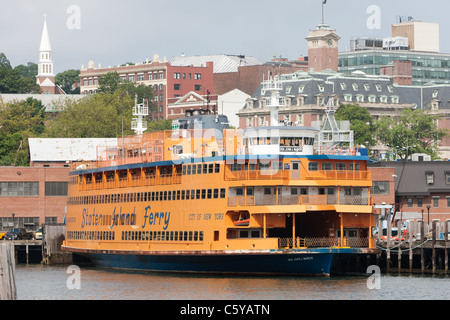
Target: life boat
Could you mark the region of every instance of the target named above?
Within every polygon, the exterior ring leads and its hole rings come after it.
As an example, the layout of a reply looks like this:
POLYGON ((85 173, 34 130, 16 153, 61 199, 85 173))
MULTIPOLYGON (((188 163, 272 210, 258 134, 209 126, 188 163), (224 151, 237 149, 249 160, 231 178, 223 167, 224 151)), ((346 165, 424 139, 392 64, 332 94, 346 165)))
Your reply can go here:
POLYGON ((251 219, 243 219, 245 220, 234 221, 234 225, 237 226, 249 226, 250 220, 251 219))

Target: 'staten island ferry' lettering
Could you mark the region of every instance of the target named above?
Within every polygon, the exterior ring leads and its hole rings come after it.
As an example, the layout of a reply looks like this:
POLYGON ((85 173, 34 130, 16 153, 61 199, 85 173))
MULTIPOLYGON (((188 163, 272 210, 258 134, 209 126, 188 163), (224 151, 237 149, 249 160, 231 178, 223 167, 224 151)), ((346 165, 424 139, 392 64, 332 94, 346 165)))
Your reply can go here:
MULTIPOLYGON (((271 126, 237 130, 228 129, 226 116, 210 114, 193 115, 176 121, 172 131, 141 134, 118 139, 118 149, 104 149, 96 162, 74 163, 70 178, 64 249, 87 257, 98 266, 108 268, 163 272, 330 275, 336 257, 352 254, 372 254, 376 252, 372 231, 375 224, 372 211, 370 189, 372 182, 367 167, 368 156, 365 149, 354 148, 352 132, 340 130, 334 118, 334 106, 327 106, 325 126, 320 130, 309 127, 285 126, 278 123, 278 107, 284 103, 279 96, 280 86, 276 81, 267 81, 264 88, 272 93, 265 105, 271 108, 271 126)), ((134 114, 142 114, 145 105, 136 105, 134 114)))

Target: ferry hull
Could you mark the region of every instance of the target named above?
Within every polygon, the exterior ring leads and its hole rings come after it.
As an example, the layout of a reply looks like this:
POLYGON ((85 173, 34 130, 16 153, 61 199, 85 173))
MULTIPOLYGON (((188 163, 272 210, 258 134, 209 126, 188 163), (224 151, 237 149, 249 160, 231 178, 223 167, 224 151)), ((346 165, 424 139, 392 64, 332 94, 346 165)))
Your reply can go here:
POLYGON ((279 252, 243 254, 244 253, 223 253, 169 254, 152 254, 148 255, 136 254, 116 254, 94 253, 81 253, 92 261, 96 266, 104 268, 128 270, 156 272, 176 272, 199 273, 219 273, 242 274, 272 274, 287 275, 330 276, 330 271, 333 257, 332 253, 321 252, 285 253, 279 252))

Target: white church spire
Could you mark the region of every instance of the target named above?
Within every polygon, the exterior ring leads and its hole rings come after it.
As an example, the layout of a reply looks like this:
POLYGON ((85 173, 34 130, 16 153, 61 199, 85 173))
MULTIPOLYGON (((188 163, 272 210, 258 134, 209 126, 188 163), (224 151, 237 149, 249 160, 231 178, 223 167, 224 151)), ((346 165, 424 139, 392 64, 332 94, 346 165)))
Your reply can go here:
POLYGON ((41 40, 39 52, 40 56, 38 66, 38 76, 53 76, 53 71, 52 50, 47 25, 47 21, 45 17, 43 30, 41 40))
POLYGON ((40 47, 40 51, 43 52, 50 52, 52 51, 51 46, 50 39, 47 26, 46 16, 43 17, 45 17, 44 21, 44 25, 41 40, 40 47))

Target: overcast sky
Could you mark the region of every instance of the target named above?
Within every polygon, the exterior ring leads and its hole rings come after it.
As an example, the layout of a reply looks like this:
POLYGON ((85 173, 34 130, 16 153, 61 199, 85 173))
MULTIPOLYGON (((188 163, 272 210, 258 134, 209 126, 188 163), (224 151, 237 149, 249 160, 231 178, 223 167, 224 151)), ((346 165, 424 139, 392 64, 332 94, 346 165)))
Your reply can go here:
MULTIPOLYGON (((273 55, 294 59, 307 54, 306 35, 322 20, 322 0, 176 0, 130 0, 126 1, 110 0, 24 0, 7 1, 2 0, 0 15, 0 52, 5 53, 13 66, 30 62, 38 62, 38 53, 44 18, 46 13, 53 53, 54 66, 56 73, 71 69, 78 69, 83 65, 87 66, 89 60, 93 60, 96 66, 100 63, 104 67, 130 62, 141 62, 157 53, 160 57, 170 59, 183 53, 188 55, 227 54, 242 54, 255 57, 263 62, 270 61, 273 55)), ((450 9, 450 2, 445 0, 328 0, 325 6, 325 22, 335 29, 341 38, 339 45, 341 51, 345 51, 351 38, 363 36, 384 38, 391 35, 391 24, 396 22, 396 16, 411 16, 420 21, 440 23, 440 52, 450 53, 450 20, 448 16, 450 9), (369 9, 378 6, 380 15, 369 9)))

